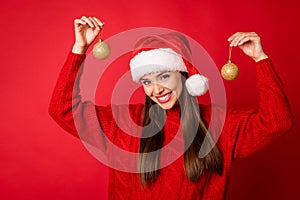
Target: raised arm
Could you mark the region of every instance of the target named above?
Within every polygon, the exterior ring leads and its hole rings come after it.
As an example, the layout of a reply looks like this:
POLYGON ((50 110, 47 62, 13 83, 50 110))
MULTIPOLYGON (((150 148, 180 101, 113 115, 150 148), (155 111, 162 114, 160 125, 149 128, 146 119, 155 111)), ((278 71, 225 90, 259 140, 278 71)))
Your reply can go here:
POLYGON ((260 37, 255 32, 238 32, 230 37, 228 40, 231 46, 238 46, 244 53, 252 58, 256 62, 255 64, 257 75, 257 84, 259 91, 260 100, 258 109, 248 110, 230 110, 225 125, 231 140, 233 158, 242 157, 249 155, 256 152, 289 130, 293 124, 293 118, 288 101, 283 89, 283 84, 275 71, 271 61, 264 52, 261 43, 260 37))
POLYGON ((101 124, 104 131, 109 130, 111 122, 111 113, 109 109, 102 109, 97 107, 91 102, 82 102, 80 94, 79 85, 80 77, 82 73, 82 67, 85 57, 85 52, 95 39, 99 33, 103 24, 99 19, 92 17, 88 18, 83 16, 81 19, 74 19, 75 39, 75 43, 72 50, 69 54, 67 59, 60 73, 50 102, 49 113, 52 117, 63 129, 89 143, 100 148, 105 146, 105 140, 103 140, 104 133, 101 129, 100 125, 101 124), (98 115, 103 115, 103 122, 99 124, 98 115))

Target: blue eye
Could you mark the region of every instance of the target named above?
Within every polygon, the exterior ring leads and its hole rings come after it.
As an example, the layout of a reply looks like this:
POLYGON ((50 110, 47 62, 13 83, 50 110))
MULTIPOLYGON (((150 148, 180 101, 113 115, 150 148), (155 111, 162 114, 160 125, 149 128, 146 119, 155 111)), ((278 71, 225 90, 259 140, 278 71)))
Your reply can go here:
POLYGON ((144 85, 149 85, 151 82, 148 80, 143 80, 142 83, 144 85))
POLYGON ((166 80, 171 76, 168 74, 164 74, 161 76, 161 80, 166 80))

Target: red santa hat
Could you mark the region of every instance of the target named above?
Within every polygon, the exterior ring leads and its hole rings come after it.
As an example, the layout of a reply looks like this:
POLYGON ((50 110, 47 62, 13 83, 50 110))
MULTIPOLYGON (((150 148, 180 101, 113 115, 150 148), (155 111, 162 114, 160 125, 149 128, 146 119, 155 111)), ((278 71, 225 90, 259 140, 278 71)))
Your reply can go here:
POLYGON ((152 35, 141 38, 136 44, 132 59, 130 61, 130 68, 132 77, 135 82, 139 82, 141 78, 145 75, 152 73, 166 71, 173 71, 188 72, 188 78, 186 81, 186 87, 190 95, 195 96, 200 96, 206 93, 208 89, 208 79, 205 77, 199 74, 195 67, 192 64, 192 59, 191 52, 188 40, 180 33, 167 33, 169 34, 157 35, 152 35))

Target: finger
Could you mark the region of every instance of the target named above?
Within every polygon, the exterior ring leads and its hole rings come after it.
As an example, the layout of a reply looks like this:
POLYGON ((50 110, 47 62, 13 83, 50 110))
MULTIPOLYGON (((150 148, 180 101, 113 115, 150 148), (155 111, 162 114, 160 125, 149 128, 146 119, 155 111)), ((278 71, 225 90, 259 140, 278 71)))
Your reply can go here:
POLYGON ((249 39, 250 36, 252 38, 250 39, 254 39, 252 37, 253 37, 257 36, 257 34, 253 32, 239 32, 239 34, 236 34, 234 38, 232 40, 230 45, 232 46, 236 46, 241 45, 246 42, 249 41, 250 37, 249 39))
POLYGON ((104 22, 103 22, 99 19, 97 17, 93 17, 93 18, 98 24, 101 28, 104 26, 104 22))
POLYGON ((243 33, 241 34, 235 38, 234 43, 233 41, 233 46, 238 46, 238 45, 242 39, 246 38, 247 36, 247 34, 243 33))
POLYGON ((242 45, 247 42, 251 41, 256 42, 260 40, 259 36, 255 35, 249 35, 251 36, 247 36, 243 38, 239 41, 238 46, 242 45))
POLYGON ((91 26, 93 29, 94 25, 93 22, 88 18, 84 16, 80 19, 82 20, 88 24, 90 28, 91 26))
POLYGON ((74 22, 74 26, 75 30, 79 31, 85 26, 87 26, 86 22, 82 21, 84 20, 79 19, 75 19, 74 22))
POLYGON ((101 29, 101 25, 100 27, 98 23, 93 17, 89 17, 89 18, 93 23, 97 30, 100 31, 101 29))
POLYGON ((240 36, 237 42, 237 45, 242 45, 242 44, 251 40, 252 41, 254 41, 260 38, 258 36, 256 33, 252 32, 247 32, 243 34, 242 33, 241 38, 240 36))
POLYGON ((239 32, 233 36, 231 42, 230 41, 230 46, 237 46, 238 43, 241 37, 243 37, 243 33, 239 32))
POLYGON ((238 42, 237 40, 236 46, 240 46, 244 44, 245 43, 249 42, 251 38, 250 36, 245 36, 241 38, 240 38, 238 42))
POLYGON ((96 21, 97 20, 95 20, 91 17, 89 17, 89 18, 93 24, 96 29, 96 30, 100 31, 101 29, 101 28, 96 21))
POLYGON ((239 32, 235 32, 237 33, 232 34, 227 40, 230 42, 238 35, 241 33, 239 32))
POLYGON ((237 32, 231 36, 228 40, 230 42, 230 46, 236 46, 236 44, 240 37, 242 36, 243 32, 237 32))
POLYGON ((74 22, 74 24, 77 26, 84 25, 87 23, 82 20, 80 19, 75 19, 74 22))

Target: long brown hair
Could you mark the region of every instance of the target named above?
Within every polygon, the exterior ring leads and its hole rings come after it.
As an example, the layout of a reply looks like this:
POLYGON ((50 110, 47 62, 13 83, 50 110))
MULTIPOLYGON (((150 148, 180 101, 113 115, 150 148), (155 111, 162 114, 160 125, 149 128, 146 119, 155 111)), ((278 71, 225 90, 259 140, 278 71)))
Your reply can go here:
MULTIPOLYGON (((184 160, 185 171, 190 182, 196 182, 201 174, 206 170, 219 173, 221 175, 223 170, 222 157, 209 132, 200 116, 197 98, 189 95, 185 87, 184 87, 180 97, 180 107, 182 105, 181 122, 184 138, 185 147, 184 160), (208 150, 212 150, 204 157, 200 159, 199 155, 200 148, 206 136, 208 138, 208 142, 205 147, 208 150), (187 141, 191 141, 191 137, 193 140, 190 147, 187 141)), ((144 112, 142 125, 148 128, 143 128, 140 144, 138 164, 139 176, 143 186, 155 180, 159 173, 160 151, 163 145, 164 137, 163 129, 165 118, 164 110, 159 105, 153 106, 153 105, 157 104, 146 95, 144 107, 144 112), (152 136, 153 131, 158 132, 152 136), (152 118, 153 122, 150 123, 152 118)), ((182 81, 183 87, 187 76, 187 73, 183 73, 182 81)))

